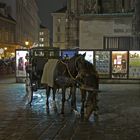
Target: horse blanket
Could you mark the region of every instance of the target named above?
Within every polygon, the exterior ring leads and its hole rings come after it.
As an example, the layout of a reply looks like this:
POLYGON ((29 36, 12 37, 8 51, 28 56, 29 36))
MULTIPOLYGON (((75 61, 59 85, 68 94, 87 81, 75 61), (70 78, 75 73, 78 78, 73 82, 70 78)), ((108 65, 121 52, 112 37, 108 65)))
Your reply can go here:
POLYGON ((58 61, 58 59, 49 59, 45 65, 44 67, 42 76, 41 81, 42 84, 46 84, 51 87, 55 86, 54 85, 54 71, 56 67, 56 65, 58 61))

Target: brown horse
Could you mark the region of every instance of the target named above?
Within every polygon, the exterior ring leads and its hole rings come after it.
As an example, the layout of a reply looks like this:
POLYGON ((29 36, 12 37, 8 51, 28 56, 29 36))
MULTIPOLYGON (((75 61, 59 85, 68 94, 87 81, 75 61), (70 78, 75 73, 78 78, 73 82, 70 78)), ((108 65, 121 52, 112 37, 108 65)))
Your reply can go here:
POLYGON ((94 111, 95 116, 96 115, 98 114, 96 114, 98 110, 97 101, 98 92, 99 86, 99 79, 98 81, 99 77, 97 71, 95 69, 94 65, 89 62, 85 60, 85 62, 84 60, 80 66, 79 64, 80 68, 80 69, 76 78, 77 80, 80 84, 81 98, 82 102, 81 111, 81 115, 84 119, 88 120, 92 112, 94 111))
POLYGON ((66 89, 70 87, 71 89, 72 98, 71 99, 71 104, 72 108, 76 110, 76 93, 75 95, 76 89, 76 77, 78 73, 80 66, 85 60, 85 55, 87 54, 80 55, 82 54, 77 54, 71 58, 66 62, 62 60, 60 60, 58 61, 54 70, 54 74, 53 79, 54 83, 53 87, 48 86, 50 85, 46 85, 46 93, 47 97, 46 104, 48 109, 49 107, 49 103, 50 89, 52 88, 53 90, 53 100, 55 100, 55 94, 57 89, 62 89, 62 103, 61 112, 63 115, 64 111, 65 97, 65 95, 66 89))

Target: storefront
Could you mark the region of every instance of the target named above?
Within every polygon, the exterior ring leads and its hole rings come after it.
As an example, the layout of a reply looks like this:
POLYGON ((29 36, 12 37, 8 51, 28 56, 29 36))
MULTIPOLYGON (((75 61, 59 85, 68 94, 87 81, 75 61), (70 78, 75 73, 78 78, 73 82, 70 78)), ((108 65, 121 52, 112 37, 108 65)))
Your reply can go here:
POLYGON ((63 58, 67 54, 69 58, 73 56, 77 53, 79 54, 83 54, 86 53, 85 59, 94 64, 99 74, 99 76, 102 80, 102 78, 109 79, 140 79, 140 51, 110 51, 92 50, 85 50, 79 49, 81 50, 69 50, 61 51, 61 54, 63 58))
POLYGON ((140 79, 140 51, 129 51, 129 79, 140 79))
POLYGON ((110 76, 110 52, 108 51, 95 51, 95 63, 96 69, 98 72, 100 76, 100 78, 109 78, 110 76))
POLYGON ((111 77, 114 78, 122 78, 126 79, 127 78, 127 74, 128 66, 127 68, 128 58, 128 52, 126 51, 112 51, 112 66, 111 77))
POLYGON ((25 69, 27 61, 26 57, 28 53, 29 53, 27 49, 17 49, 15 53, 16 53, 16 80, 17 82, 21 82, 25 80, 26 74, 26 69, 25 69))
POLYGON ((60 56, 64 59, 68 59, 74 56, 77 52, 76 50, 62 50, 60 55, 62 55, 60 56))

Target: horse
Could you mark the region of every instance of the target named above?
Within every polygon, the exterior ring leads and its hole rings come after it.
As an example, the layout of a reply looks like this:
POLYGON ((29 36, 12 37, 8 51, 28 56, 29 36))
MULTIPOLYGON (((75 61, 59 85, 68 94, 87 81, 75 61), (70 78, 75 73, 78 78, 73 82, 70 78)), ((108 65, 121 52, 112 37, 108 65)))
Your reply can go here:
POLYGON ((99 100, 97 100, 99 85, 99 77, 98 73, 95 68, 93 64, 85 60, 86 61, 83 61, 81 65, 78 66, 80 66, 78 74, 76 78, 77 82, 78 80, 80 90, 81 92, 81 103, 82 101, 81 110, 81 117, 85 119, 85 121, 86 119, 87 121, 94 110, 94 115, 98 115, 97 113, 98 109, 97 102, 99 100))
MULTIPOLYGON (((72 89, 70 90, 71 92, 72 97, 71 102, 71 108, 75 110, 76 110, 76 93, 75 95, 76 89, 76 77, 78 73, 79 69, 78 70, 79 66, 77 65, 84 63, 81 61, 85 61, 85 57, 86 53, 84 54, 74 54, 76 55, 72 57, 66 62, 62 60, 58 60, 54 69, 53 76, 53 86, 50 86, 47 82, 46 85, 46 97, 47 95, 46 101, 46 105, 49 110, 49 102, 50 90, 53 89, 53 99, 55 102, 55 94, 57 89, 62 89, 62 101, 61 114, 64 114, 64 106, 66 99, 65 100, 65 95, 66 89, 70 87, 72 89)), ((44 74, 44 71, 43 72, 44 74)))

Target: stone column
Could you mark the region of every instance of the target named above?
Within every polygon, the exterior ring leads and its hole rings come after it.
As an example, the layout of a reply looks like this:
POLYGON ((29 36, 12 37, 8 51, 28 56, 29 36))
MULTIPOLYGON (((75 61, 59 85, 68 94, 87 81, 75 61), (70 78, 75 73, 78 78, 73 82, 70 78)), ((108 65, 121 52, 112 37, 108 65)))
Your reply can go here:
POLYGON ((135 10, 133 23, 133 27, 134 41, 133 49, 137 49, 135 50, 139 49, 140 51, 140 0, 135 0, 135 10))

